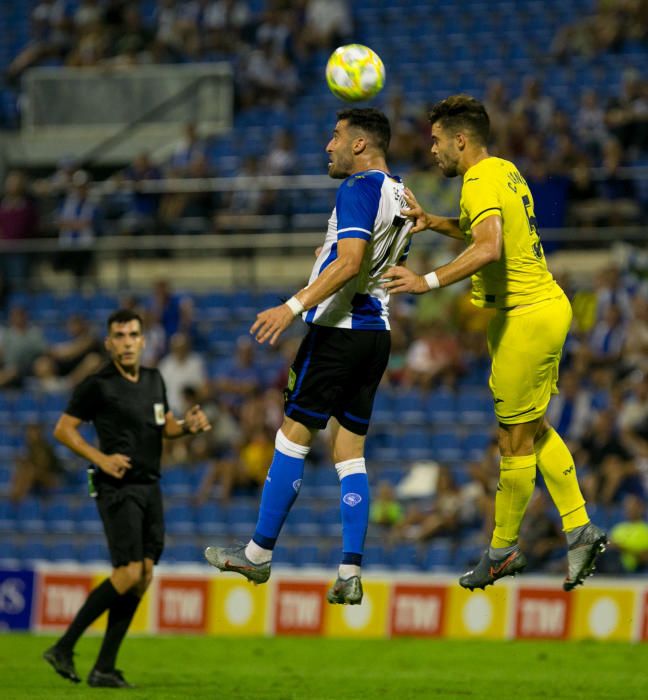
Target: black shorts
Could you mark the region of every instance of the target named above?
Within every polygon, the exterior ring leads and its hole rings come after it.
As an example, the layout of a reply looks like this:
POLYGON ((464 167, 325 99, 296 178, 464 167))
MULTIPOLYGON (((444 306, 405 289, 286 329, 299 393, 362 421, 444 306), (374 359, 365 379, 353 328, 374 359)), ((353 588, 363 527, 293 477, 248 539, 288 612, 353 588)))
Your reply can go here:
POLYGON ((157 563, 162 553, 164 545, 164 521, 162 496, 159 482, 144 484, 125 484, 118 487, 104 483, 98 483, 97 507, 103 523, 113 567, 117 567, 148 558, 157 563))
POLYGON ((289 374, 289 382, 285 394, 285 415, 310 428, 321 429, 325 427, 330 417, 335 417, 342 426, 355 434, 366 435, 369 425, 375 394, 388 362, 391 342, 389 330, 357 330, 326 327, 313 324, 301 344, 289 374))

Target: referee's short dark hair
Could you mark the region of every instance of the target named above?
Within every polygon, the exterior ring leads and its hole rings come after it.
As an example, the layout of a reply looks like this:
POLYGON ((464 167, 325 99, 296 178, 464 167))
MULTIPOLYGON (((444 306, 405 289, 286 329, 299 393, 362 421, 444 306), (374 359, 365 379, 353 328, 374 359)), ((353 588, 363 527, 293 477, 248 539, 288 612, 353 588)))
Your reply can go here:
POLYGON ((483 145, 488 144, 490 129, 490 120, 484 105, 475 98, 465 94, 457 94, 449 97, 433 105, 428 115, 430 124, 433 125, 438 122, 443 130, 459 130, 464 129, 471 132, 474 137, 483 145))
POLYGON ((337 112, 337 117, 338 121, 347 121, 350 126, 359 128, 368 134, 373 137, 374 144, 378 148, 386 155, 389 147, 391 136, 391 130, 389 121, 385 114, 376 108, 349 108, 337 112))
POLYGON ((113 312, 107 319, 107 329, 110 330, 113 323, 122 324, 135 320, 139 321, 140 329, 143 330, 143 321, 141 316, 135 311, 131 309, 120 309, 113 312))

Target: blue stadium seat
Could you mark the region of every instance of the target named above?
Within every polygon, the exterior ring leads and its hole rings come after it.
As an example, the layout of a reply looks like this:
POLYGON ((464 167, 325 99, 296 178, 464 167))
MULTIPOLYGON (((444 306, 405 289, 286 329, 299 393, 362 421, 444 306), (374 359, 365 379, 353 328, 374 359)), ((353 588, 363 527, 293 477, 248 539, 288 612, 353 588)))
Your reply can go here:
POLYGON ((294 563, 298 566, 306 567, 310 566, 314 567, 322 565, 322 553, 320 549, 317 545, 304 545, 296 548, 294 552, 294 563))
POLYGON ((450 545, 445 541, 437 541, 427 546, 422 557, 422 569, 428 571, 437 571, 446 570, 451 565, 452 554, 450 545))
POLYGON ((307 506, 295 505, 291 510, 285 523, 283 532, 287 535, 302 536, 300 537, 318 536, 320 533, 320 526, 317 513, 307 506))
POLYGON ((467 431, 468 432, 462 441, 462 446, 465 458, 472 461, 482 459, 484 455, 485 449, 489 446, 493 439, 493 434, 489 431, 481 431, 477 429, 467 431))
POLYGON ((227 515, 228 529, 231 536, 245 538, 249 537, 253 534, 256 524, 258 513, 258 507, 255 505, 241 504, 234 502, 229 507, 227 515))
POLYGON ((69 533, 74 531, 76 522, 72 509, 68 503, 59 499, 47 505, 44 509, 44 518, 47 530, 51 532, 62 533, 69 533))
POLYGON ((332 506, 321 511, 320 520, 322 529, 326 536, 331 537, 339 537, 341 534, 341 521, 340 506, 332 506))
POLYGON ((223 536, 227 534, 228 530, 228 518, 227 507, 218 504, 208 503, 197 508, 195 512, 197 532, 201 535, 212 536, 223 536))
POLYGON ((61 562, 65 561, 70 562, 78 561, 79 557, 77 551, 77 549, 73 543, 69 541, 62 541, 49 546, 47 550, 47 559, 51 561, 61 562))
POLYGON ((431 444, 432 448, 431 455, 431 459, 437 460, 443 462, 451 462, 459 460, 462 456, 462 452, 461 443, 456 433, 441 433, 437 434, 433 434, 431 444))
POLYGON ((411 571, 416 571, 421 569, 417 548, 414 544, 401 543, 394 546, 391 554, 390 561, 391 567, 398 570, 411 571))
POLYGON ((388 550, 381 545, 370 545, 365 547, 362 562, 363 569, 380 568, 387 568, 390 564, 390 554, 388 550))
POLYGON ((85 542, 77 548, 77 555, 78 559, 81 563, 98 562, 107 563, 110 559, 109 551, 104 540, 94 540, 89 542, 85 542))
POLYGON ((49 548, 41 541, 37 539, 30 539, 19 548, 21 561, 25 564, 38 560, 49 560, 49 548))
POLYGON ((39 533, 45 531, 45 525, 41 503, 38 499, 29 497, 22 501, 18 506, 16 512, 17 524, 19 531, 30 533, 39 533))
POLYGON ((78 530, 83 533, 96 534, 103 533, 103 527, 101 519, 97 510, 97 506, 95 500, 88 497, 84 499, 74 511, 74 518, 76 522, 78 530))
POLYGON ((163 490, 165 495, 174 497, 181 496, 188 496, 192 494, 194 488, 191 474, 186 466, 178 466, 169 468, 163 470, 161 484, 163 490))
POLYGON ((192 507, 188 505, 175 505, 167 509, 165 513, 165 523, 166 529, 170 534, 177 535, 189 535, 194 533, 196 529, 194 519, 194 515, 192 507))

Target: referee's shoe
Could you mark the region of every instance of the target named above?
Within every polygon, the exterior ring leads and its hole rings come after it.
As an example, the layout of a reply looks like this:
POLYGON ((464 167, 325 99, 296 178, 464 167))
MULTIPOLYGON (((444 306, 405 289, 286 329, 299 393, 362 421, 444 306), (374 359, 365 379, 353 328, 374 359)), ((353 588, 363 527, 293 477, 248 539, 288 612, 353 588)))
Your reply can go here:
POLYGON ((120 670, 114 669, 106 671, 101 671, 95 668, 90 673, 87 680, 89 686, 94 687, 121 688, 133 688, 136 687, 127 682, 120 670))
POLYGON ((74 663, 73 652, 62 650, 55 645, 46 650, 43 654, 43 659, 49 663, 60 676, 78 684, 81 680, 77 673, 74 663))

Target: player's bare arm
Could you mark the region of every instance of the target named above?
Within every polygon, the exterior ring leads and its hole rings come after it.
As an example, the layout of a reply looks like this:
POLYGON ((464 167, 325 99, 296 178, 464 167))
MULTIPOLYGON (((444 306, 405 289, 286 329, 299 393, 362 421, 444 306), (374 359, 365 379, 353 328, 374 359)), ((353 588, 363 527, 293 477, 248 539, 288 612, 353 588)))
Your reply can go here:
POLYGON ((405 267, 399 266, 390 268, 385 274, 385 288, 392 294, 404 293, 421 294, 437 287, 445 287, 472 275, 485 266, 499 259, 501 255, 502 245, 502 221, 500 215, 493 215, 480 222, 472 229, 473 241, 462 253, 449 263, 426 275, 419 275, 405 267))
POLYGON ((300 291, 288 302, 279 306, 268 309, 257 314, 257 319, 250 329, 250 333, 255 336, 258 343, 264 343, 267 339, 273 346, 281 334, 292 322, 296 315, 317 305, 332 295, 351 279, 357 275, 360 270, 367 245, 365 240, 358 238, 347 238, 338 241, 338 256, 311 284, 300 291), (300 306, 294 309, 295 301, 300 306))
POLYGON ((107 455, 91 445, 83 438, 78 429, 82 421, 75 417, 64 413, 59 419, 54 430, 54 436, 57 440, 83 458, 94 464, 100 469, 114 478, 121 479, 131 466, 129 457, 118 453, 107 455))
POLYGON ((418 202, 414 194, 409 188, 405 188, 404 193, 404 198, 408 205, 408 209, 402 209, 401 213, 411 219, 414 223, 410 233, 414 234, 429 229, 450 237, 462 240, 464 235, 459 227, 459 218, 437 216, 426 212, 418 202))
POLYGON ((163 433, 165 438, 172 439, 178 438, 189 435, 193 435, 210 430, 212 426, 211 425, 208 418, 199 405, 195 405, 187 411, 183 420, 178 420, 170 411, 165 414, 165 424, 163 433))

